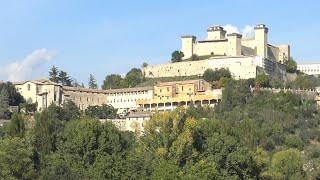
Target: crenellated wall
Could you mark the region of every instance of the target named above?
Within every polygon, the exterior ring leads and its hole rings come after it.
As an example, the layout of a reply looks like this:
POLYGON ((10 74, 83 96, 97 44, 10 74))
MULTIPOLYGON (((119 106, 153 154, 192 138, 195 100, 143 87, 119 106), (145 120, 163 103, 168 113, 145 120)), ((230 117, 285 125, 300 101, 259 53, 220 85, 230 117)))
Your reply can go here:
POLYGON ((263 58, 267 58, 282 63, 290 58, 290 45, 285 45, 275 46, 268 44, 268 28, 263 24, 257 24, 254 29, 255 34, 254 38, 248 39, 243 39, 241 34, 234 33, 226 35, 226 31, 222 28, 224 27, 216 26, 211 27, 207 30, 208 34, 206 39, 201 41, 197 41, 195 36, 182 36, 182 46, 181 50, 184 54, 184 59, 189 59, 192 55, 203 56, 225 56, 229 57, 238 56, 259 56, 263 58))

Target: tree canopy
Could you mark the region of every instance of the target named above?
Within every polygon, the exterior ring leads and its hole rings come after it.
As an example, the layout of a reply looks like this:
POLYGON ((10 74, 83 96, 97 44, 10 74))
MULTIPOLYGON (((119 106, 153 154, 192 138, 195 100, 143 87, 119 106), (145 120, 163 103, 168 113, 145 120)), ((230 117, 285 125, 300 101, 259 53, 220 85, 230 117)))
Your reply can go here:
POLYGON ((10 123, 0 128, 0 179, 317 179, 320 174, 320 133, 319 126, 320 113, 316 102, 301 95, 288 92, 273 93, 268 91, 251 91, 250 86, 254 85, 257 80, 237 80, 227 79, 221 101, 213 107, 207 106, 192 106, 188 108, 179 107, 170 112, 156 112, 149 121, 143 122, 144 132, 141 136, 135 136, 134 132, 119 131, 113 123, 109 122, 103 123, 96 119, 115 117, 116 109, 108 105, 98 106, 90 106, 82 116, 80 109, 71 101, 66 103, 61 107, 51 104, 46 110, 36 113, 33 122, 29 115, 14 114, 10 123))
POLYGON ((178 52, 177 50, 173 52, 171 56, 171 62, 174 62, 172 63, 177 62, 181 62, 183 57, 184 57, 184 56, 183 52, 179 51, 178 52))
POLYGON ((297 72, 297 65, 296 61, 292 58, 288 59, 290 60, 285 61, 286 71, 289 73, 293 73, 297 72))
POLYGON ((227 69, 222 68, 220 69, 215 70, 211 69, 207 69, 204 73, 203 76, 204 80, 208 81, 209 82, 219 81, 222 78, 231 78, 231 74, 229 70, 227 69))
POLYGON ((52 82, 60 83, 65 86, 72 86, 72 82, 73 82, 72 78, 68 75, 68 73, 62 70, 60 70, 56 67, 54 66, 50 69, 49 74, 49 80, 54 81, 52 82))
POLYGON ((9 96, 8 92, 6 88, 2 88, 0 92, 0 118, 8 119, 7 118, 9 117, 8 112, 9 114, 9 96))
POLYGON ((97 89, 98 87, 95 77, 91 74, 90 74, 88 83, 88 87, 92 89, 97 89))

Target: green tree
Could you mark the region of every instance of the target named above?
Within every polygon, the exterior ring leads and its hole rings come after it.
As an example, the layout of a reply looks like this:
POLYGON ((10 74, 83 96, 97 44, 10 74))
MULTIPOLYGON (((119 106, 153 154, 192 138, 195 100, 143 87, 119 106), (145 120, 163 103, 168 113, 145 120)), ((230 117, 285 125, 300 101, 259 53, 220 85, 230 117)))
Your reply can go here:
POLYGON ((274 154, 272 159, 271 166, 271 171, 269 171, 269 174, 267 173, 265 174, 277 177, 281 179, 304 179, 305 175, 305 173, 303 170, 303 162, 301 158, 300 153, 296 150, 292 149, 288 149, 288 150, 281 151, 274 154))
POLYGON ((10 82, 6 82, 8 83, 0 83, 0 93, 3 88, 7 90, 9 98, 9 105, 12 106, 19 106, 20 104, 25 102, 25 100, 22 95, 18 92, 17 91, 13 84, 10 82))
POLYGON ((171 56, 171 62, 174 62, 172 63, 177 62, 181 62, 183 57, 184 57, 184 56, 183 52, 179 51, 174 51, 171 56))
POLYGON ((113 106, 104 104, 100 106, 90 106, 85 110, 85 114, 89 117, 97 119, 113 119, 117 117, 117 109, 113 108, 113 106))
POLYGON ((257 75, 257 76, 255 80, 255 86, 258 87, 270 87, 270 82, 269 77, 265 74, 261 74, 257 75))
POLYGON ((148 63, 147 62, 143 62, 142 64, 142 68, 146 68, 148 65, 148 63))
POLYGON ((135 68, 131 69, 126 75, 125 80, 127 83, 129 88, 130 87, 135 87, 135 86, 143 81, 143 75, 141 70, 137 68, 135 68))
POLYGON ((105 80, 104 80, 102 88, 105 89, 113 89, 122 88, 123 86, 123 80, 121 76, 116 74, 113 74, 106 76, 105 80))
POLYGON ((199 161, 192 166, 187 168, 186 177, 186 179, 194 180, 199 179, 218 179, 219 175, 218 169, 216 163, 210 159, 203 159, 199 161))
POLYGON ((84 179, 84 172, 83 168, 78 166, 75 167, 71 164, 75 162, 70 160, 73 159, 67 154, 53 153, 43 158, 44 165, 42 166, 40 179, 56 180, 67 179, 84 179))
POLYGON ((232 81, 232 80, 227 83, 224 90, 223 91, 222 96, 221 103, 217 105, 216 111, 219 111, 223 113, 225 111, 230 111, 235 107, 240 106, 240 107, 245 105, 248 101, 252 95, 250 87, 250 81, 248 80, 232 81))
POLYGON ((126 136, 125 133, 118 131, 114 125, 109 122, 102 124, 99 121, 90 119, 86 120, 68 121, 62 133, 62 141, 58 148, 58 153, 62 156, 61 160, 65 162, 71 170, 72 169, 80 174, 84 174, 85 178, 83 179, 123 179, 126 172, 124 168, 127 165, 125 160, 127 151, 132 148, 132 144, 134 140, 133 136, 126 136))
POLYGON ((80 119, 81 113, 81 112, 79 108, 73 101, 69 100, 68 100, 64 102, 62 106, 62 120, 67 120, 65 121, 72 120, 80 119))
POLYGON ((14 113, 9 124, 7 128, 8 128, 7 131, 8 135, 23 138, 25 134, 25 122, 23 115, 15 113, 14 113))
POLYGON ((0 139, 0 179, 36 179, 36 173, 34 168, 34 164, 32 159, 33 155, 32 149, 25 140, 17 137, 13 138, 9 137, 4 139, 0 139))
POLYGON ((231 78, 231 74, 229 70, 227 69, 222 68, 217 70, 208 69, 204 72, 203 77, 206 81, 211 82, 218 81, 222 78, 231 78))
POLYGON ((56 83, 59 83, 59 76, 58 78, 59 74, 59 71, 57 67, 54 66, 50 69, 49 74, 49 80, 56 83))
POLYGON ((34 140, 35 148, 37 152, 40 156, 49 154, 50 153, 55 151, 56 149, 58 139, 57 138, 58 134, 61 129, 61 124, 58 119, 56 119, 57 115, 52 112, 45 110, 35 115, 35 126, 33 130, 34 136, 34 140))
POLYGON ((2 88, 0 94, 0 118, 4 118, 6 119, 8 118, 9 106, 9 96, 8 92, 6 88, 2 88))
POLYGON ((287 61, 285 61, 286 71, 289 73, 295 73, 297 70, 297 64, 293 58, 291 56, 290 59, 287 61))
POLYGON ((70 77, 67 72, 63 71, 60 71, 58 77, 58 79, 61 84, 65 86, 71 86, 72 82, 71 78, 70 77))
POLYGON ((177 180, 182 179, 182 175, 179 172, 179 167, 172 162, 168 161, 163 161, 158 165, 156 166, 151 177, 151 179, 157 180, 172 179, 177 180))
POLYGON ((95 77, 91 74, 90 75, 88 85, 89 88, 93 89, 97 89, 98 87, 95 77))

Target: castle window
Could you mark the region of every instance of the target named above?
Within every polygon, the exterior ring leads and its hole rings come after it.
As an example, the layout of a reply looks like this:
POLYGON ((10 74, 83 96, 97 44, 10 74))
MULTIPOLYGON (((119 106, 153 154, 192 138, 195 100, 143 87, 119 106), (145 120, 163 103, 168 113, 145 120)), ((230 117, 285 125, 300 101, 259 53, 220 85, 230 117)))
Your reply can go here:
POLYGON ((168 93, 169 92, 169 88, 167 88, 168 93))

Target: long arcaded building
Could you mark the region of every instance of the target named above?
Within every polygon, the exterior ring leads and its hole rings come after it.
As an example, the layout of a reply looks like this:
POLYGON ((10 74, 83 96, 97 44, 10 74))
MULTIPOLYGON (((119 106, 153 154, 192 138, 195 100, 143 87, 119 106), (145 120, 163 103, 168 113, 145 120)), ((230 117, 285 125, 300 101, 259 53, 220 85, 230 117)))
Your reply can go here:
POLYGON ((139 109, 145 111, 161 111, 172 110, 178 106, 187 106, 191 104, 200 105, 212 105, 221 99, 222 90, 213 90, 210 84, 201 79, 197 80, 182 81, 158 83, 157 85, 149 87, 141 87, 117 89, 103 90, 75 87, 63 86, 46 79, 28 81, 14 84, 18 92, 30 103, 38 103, 37 107, 38 111, 45 109, 51 104, 53 103, 61 107, 66 100, 71 100, 82 110, 84 110, 91 106, 106 104, 111 105, 118 110, 119 113, 123 112, 136 111, 139 109))

